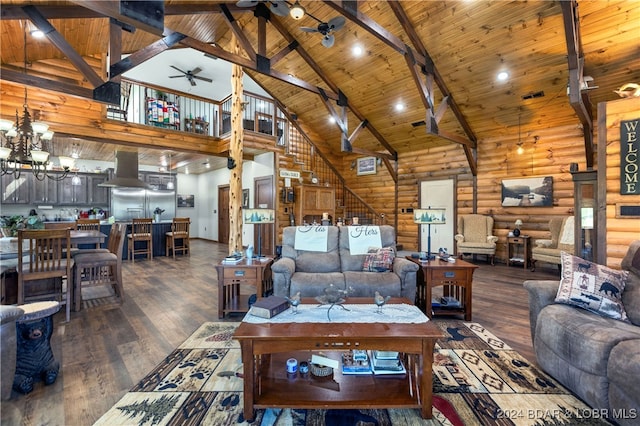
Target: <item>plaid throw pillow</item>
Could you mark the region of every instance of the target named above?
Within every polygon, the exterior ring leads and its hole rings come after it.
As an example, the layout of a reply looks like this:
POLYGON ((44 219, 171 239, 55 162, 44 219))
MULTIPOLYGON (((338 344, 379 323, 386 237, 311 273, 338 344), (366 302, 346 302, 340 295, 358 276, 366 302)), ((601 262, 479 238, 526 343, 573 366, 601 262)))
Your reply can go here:
POLYGON ((391 271, 394 258, 395 258, 395 252, 393 247, 385 247, 383 248, 369 248, 363 264, 363 271, 382 272, 391 271))
POLYGON ((628 271, 616 270, 590 262, 565 252, 561 252, 562 270, 560 285, 554 302, 576 306, 606 317, 629 322, 621 297, 624 290, 628 276, 628 271))

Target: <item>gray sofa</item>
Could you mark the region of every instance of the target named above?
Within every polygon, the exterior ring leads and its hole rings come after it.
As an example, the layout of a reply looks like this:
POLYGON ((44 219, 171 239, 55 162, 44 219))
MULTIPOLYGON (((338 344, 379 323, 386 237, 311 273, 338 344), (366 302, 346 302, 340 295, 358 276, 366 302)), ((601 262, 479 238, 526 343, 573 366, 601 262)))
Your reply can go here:
POLYGON ((587 403, 591 408, 608 410, 609 419, 623 425, 637 425, 640 418, 640 239, 631 244, 621 264, 622 269, 630 272, 627 283, 621 297, 630 323, 604 317, 579 308, 554 302, 560 281, 525 281, 524 286, 529 293, 531 334, 538 363, 543 369, 587 403))
MULTIPOLYGON (((271 268, 274 287, 274 295, 289 297, 299 292, 302 297, 314 297, 324 294, 324 289, 332 284, 340 289, 352 288, 351 297, 373 297, 376 290, 384 296, 405 297, 414 303, 416 295, 416 280, 418 265, 402 257, 396 257, 393 262, 392 271, 380 272, 363 271, 363 265, 366 255, 352 255, 349 246, 348 227, 329 226, 328 231, 328 245, 327 252, 299 250, 295 250, 296 227, 288 227, 283 230, 282 257, 273 263, 271 268)), ((380 230, 383 247, 395 246, 395 229, 388 225, 381 225, 380 230)))

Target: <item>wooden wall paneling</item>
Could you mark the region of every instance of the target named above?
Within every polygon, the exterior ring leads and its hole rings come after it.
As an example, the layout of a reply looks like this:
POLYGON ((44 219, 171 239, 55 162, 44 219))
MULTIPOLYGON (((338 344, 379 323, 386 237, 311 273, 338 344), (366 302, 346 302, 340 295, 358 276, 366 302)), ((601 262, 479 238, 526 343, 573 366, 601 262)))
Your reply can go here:
POLYGON ((620 195, 620 121, 640 118, 640 98, 627 98, 598 104, 598 126, 600 130, 597 134, 598 175, 599 218, 599 226, 606 229, 606 233, 598 232, 598 239, 599 247, 602 247, 606 257, 605 264, 618 269, 630 243, 634 240, 640 238, 640 218, 616 218, 616 203, 627 203, 640 205, 640 195, 620 195))

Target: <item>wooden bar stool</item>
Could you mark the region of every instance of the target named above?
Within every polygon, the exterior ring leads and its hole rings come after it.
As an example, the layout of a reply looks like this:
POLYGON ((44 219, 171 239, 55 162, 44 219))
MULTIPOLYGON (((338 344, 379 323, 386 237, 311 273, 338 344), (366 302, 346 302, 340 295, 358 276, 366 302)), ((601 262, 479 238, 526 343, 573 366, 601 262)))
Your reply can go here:
POLYGON ((132 229, 131 233, 127 235, 128 241, 128 257, 133 263, 135 260, 135 254, 145 254, 150 260, 153 259, 153 240, 152 236, 153 220, 152 218, 139 218, 137 219, 132 219, 132 229), (143 243, 145 246, 141 248, 136 248, 136 243, 143 243))
POLYGON ((107 286, 112 288, 115 296, 119 303, 123 302, 124 294, 122 276, 122 254, 124 243, 124 237, 126 233, 126 225, 121 223, 116 223, 111 226, 108 242, 108 249, 95 249, 81 250, 74 258, 74 311, 80 310, 82 306, 82 288, 101 286, 107 286))
POLYGON ((166 256, 169 256, 169 251, 171 249, 174 260, 176 251, 180 251, 184 255, 185 253, 190 254, 189 238, 190 218, 177 218, 173 218, 170 232, 166 232, 166 256))
MULTIPOLYGON (((76 220, 76 230, 95 231, 100 231, 100 219, 95 219, 80 218, 76 220)), ((96 243, 95 249, 100 249, 100 243, 96 243)))

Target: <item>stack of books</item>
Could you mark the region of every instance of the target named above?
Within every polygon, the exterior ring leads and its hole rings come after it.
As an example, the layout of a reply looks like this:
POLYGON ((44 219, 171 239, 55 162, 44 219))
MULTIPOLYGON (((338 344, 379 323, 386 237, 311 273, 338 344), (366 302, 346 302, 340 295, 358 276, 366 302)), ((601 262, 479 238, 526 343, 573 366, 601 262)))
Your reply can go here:
POLYGON ((222 260, 223 265, 224 264, 236 264, 241 262, 244 258, 242 255, 230 255, 226 257, 222 260))
POLYGON ((371 353, 371 360, 372 372, 377 375, 388 374, 405 374, 406 372, 402 362, 399 357, 399 353, 395 351, 383 351, 373 350, 371 353))

